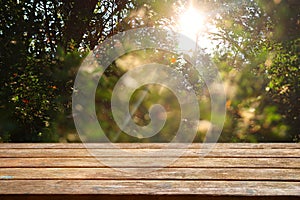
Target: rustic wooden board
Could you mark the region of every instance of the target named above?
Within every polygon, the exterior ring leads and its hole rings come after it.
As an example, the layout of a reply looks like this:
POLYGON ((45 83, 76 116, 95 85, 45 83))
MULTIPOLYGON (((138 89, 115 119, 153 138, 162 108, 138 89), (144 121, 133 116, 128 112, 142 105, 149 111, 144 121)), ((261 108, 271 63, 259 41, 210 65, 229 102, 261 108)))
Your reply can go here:
MULTIPOLYGON (((176 161, 172 163, 167 167, 186 168, 186 167, 193 168, 289 168, 300 169, 300 158, 254 158, 256 159, 250 158, 192 158, 180 157, 176 161)), ((77 168, 81 167, 88 168, 102 167, 106 167, 105 162, 111 160, 110 158, 101 158, 100 161, 95 158, 1 158, 0 168, 17 168, 21 167, 50 168, 77 168), (104 163, 100 162, 104 160, 104 163)), ((140 158, 130 158, 128 161, 128 158, 118 158, 119 162, 112 166, 116 168, 129 167, 140 167, 144 166, 144 163, 149 163, 153 161, 153 158, 143 158, 143 160, 140 158)), ((157 161, 161 158, 156 158, 157 161)))
POLYGON ((23 199, 26 200, 54 200, 52 199, 59 200, 64 200, 68 199, 77 200, 93 200, 97 199, 110 200, 123 200, 121 199, 128 200, 128 199, 133 200, 183 200, 181 199, 188 200, 247 200, 251 199, 262 200, 282 200, 286 199, 291 200, 300 200, 297 196, 255 196, 250 197, 248 196, 239 196, 223 195, 219 196, 215 195, 214 196, 208 195, 204 195, 197 194, 193 195, 187 194, 189 195, 156 195, 152 194, 126 195, 121 195, 117 194, 113 195, 107 194, 103 194, 100 196, 96 194, 86 194, 82 195, 74 194, 73 195, 67 194, 43 195, 45 194, 33 195, 24 194, 18 195, 19 194, 7 195, 0 195, 0 199, 17 200, 23 199))
POLYGON ((298 196, 266 196, 268 197, 262 196, 243 196, 221 195, 220 196, 214 195, 215 196, 207 195, 202 195, 198 194, 192 195, 151 195, 117 195, 119 194, 114 195, 110 195, 104 194, 100 196, 96 194, 78 195, 74 194, 74 195, 67 194, 43 195, 25 195, 23 194, 19 195, 13 194, 15 195, 0 195, 0 200, 21 200, 19 199, 26 200, 69 200, 69 199, 74 200, 131 200, 248 200, 252 199, 261 200, 286 200, 284 199, 293 200, 299 200, 298 196))
POLYGON ((149 194, 161 195, 172 194, 183 194, 230 195, 242 195, 240 194, 251 196, 279 195, 287 195, 300 196, 300 182, 290 182, 280 181, 276 182, 272 181, 203 181, 171 180, 166 180, 162 181, 156 180, 62 180, 30 180, 32 181, 24 180, 2 180, 0 186, 0 193, 5 194, 24 194, 28 193, 43 194, 149 194))
MULTIPOLYGON (((167 147, 165 143, 88 143, 84 144, 80 143, 2 143, 0 145, 0 149, 32 149, 30 148, 39 149, 84 149, 88 148, 105 149, 117 148, 126 149, 159 149, 167 147)), ((218 143, 214 144, 206 143, 205 144, 201 143, 193 143, 188 145, 188 147, 194 149, 206 148, 211 146, 216 149, 254 149, 252 148, 259 149, 300 149, 300 145, 296 143, 218 143)), ((176 148, 174 149, 182 148, 186 148, 187 144, 177 143, 168 143, 167 145, 171 148, 176 148)))
MULTIPOLYGON (((126 195, 130 199, 139 199, 140 195, 144 195, 143 200, 153 194, 160 197, 172 197, 176 199, 182 195, 191 195, 205 199, 217 199, 213 197, 265 197, 273 199, 288 197, 293 199, 300 198, 300 144, 241 144, 217 144, 213 150, 205 157, 201 157, 201 148, 209 148, 200 144, 191 144, 179 159, 175 157, 187 146, 180 144, 171 145, 165 152, 166 144, 115 144, 128 153, 121 156, 119 151, 106 144, 90 144, 87 150, 83 144, 0 144, 0 199, 15 199, 26 193, 30 200, 37 195, 67 195, 61 199, 84 197, 88 195, 102 195, 108 199, 109 195, 126 195), (165 161, 173 157, 173 161, 163 168, 157 168, 156 163, 165 161), (155 154, 137 154, 137 152, 149 152, 155 154), (96 158, 89 152, 93 152, 98 156, 96 158), (146 172, 145 168, 151 170, 146 172), (107 163, 111 165, 106 167, 107 163)), ((89 199, 94 199, 94 196, 89 199)))
POLYGON ((123 173, 129 171, 138 172, 140 168, 129 168, 131 169, 124 168, 120 169, 106 168, 37 168, 4 168, 0 169, 0 179, 27 180, 49 179, 56 180, 64 179, 73 180, 81 179, 88 180, 140 180, 190 180, 233 180, 273 180, 300 181, 300 169, 278 169, 262 168, 258 170, 250 168, 192 168, 187 167, 185 168, 168 168, 158 169, 148 173, 123 173))
MULTIPOLYGON (((182 157, 199 157, 203 155, 200 149, 138 149, 92 149, 90 150, 84 149, 22 149, 0 149, 0 158, 48 158, 59 157, 63 158, 78 157, 106 157, 110 158, 115 157, 144 157, 144 154, 148 154, 152 157, 176 157, 182 153, 183 153, 182 157), (124 154, 120 154, 121 150, 124 154)), ((251 157, 255 158, 260 157, 271 157, 300 158, 300 149, 214 149, 205 157, 221 157, 225 158, 240 157, 251 157)))

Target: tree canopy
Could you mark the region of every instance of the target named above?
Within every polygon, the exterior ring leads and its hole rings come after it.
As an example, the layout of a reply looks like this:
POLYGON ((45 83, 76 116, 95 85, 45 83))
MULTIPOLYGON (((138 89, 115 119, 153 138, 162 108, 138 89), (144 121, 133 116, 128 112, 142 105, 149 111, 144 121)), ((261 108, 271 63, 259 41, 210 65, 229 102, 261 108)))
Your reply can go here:
MULTIPOLYGON (((205 23, 215 28, 205 33, 212 43, 207 51, 205 46, 201 53, 212 60, 222 75, 227 95, 226 108, 227 114, 225 124, 219 141, 228 142, 252 142, 285 141, 291 142, 300 140, 299 118, 300 108, 300 82, 300 2, 296 0, 200 0, 196 1, 170 0, 64 0, 0 0, 0 85, 0 141, 8 142, 43 141, 79 141, 76 135, 71 108, 71 97, 76 73, 85 56, 104 40, 120 32, 142 27, 176 27, 179 17, 192 5, 205 15, 205 23)), ((120 142, 134 140, 122 133, 116 139, 115 134, 120 132, 111 116, 109 100, 115 83, 126 71, 122 66, 122 61, 129 57, 135 60, 162 63, 174 68, 190 66, 183 63, 184 57, 170 52, 148 50, 144 52, 133 52, 120 58, 113 63, 98 84, 106 90, 97 90, 96 97, 99 107, 98 118, 111 140, 120 142)), ((157 85, 139 89, 151 93, 134 113, 132 118, 138 125, 146 125, 149 121, 147 114, 150 102, 158 100, 157 85)), ((157 141, 161 138, 168 138, 164 133, 174 129, 178 123, 178 103, 171 101, 162 101, 165 107, 172 107, 174 111, 170 116, 169 123, 156 138, 144 141, 157 141)), ((200 107, 202 111, 199 132, 194 141, 202 141, 208 125, 210 114, 205 102, 205 94, 199 94, 200 107)), ((166 99, 174 99, 171 92, 166 90, 164 94, 166 99)), ((189 81, 198 80, 190 73, 189 81)), ((134 95, 132 102, 136 101, 134 95)))

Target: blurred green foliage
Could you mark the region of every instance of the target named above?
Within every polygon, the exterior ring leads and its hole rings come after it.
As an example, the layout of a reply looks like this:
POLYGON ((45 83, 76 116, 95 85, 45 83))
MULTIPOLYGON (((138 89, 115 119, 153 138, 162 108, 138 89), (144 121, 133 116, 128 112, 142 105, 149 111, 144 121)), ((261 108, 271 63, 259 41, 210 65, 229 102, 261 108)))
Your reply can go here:
MULTIPOLYGON (((158 27, 175 25, 180 11, 170 8, 185 8, 191 1, 171 0, 153 0, 149 1, 135 0, 114 1, 106 0, 63 0, 44 1, 8 0, 0 2, 0 136, 0 142, 80 142, 73 123, 71 107, 71 98, 75 76, 79 66, 89 51, 106 38, 122 31, 145 26, 158 27)), ((209 55, 221 73, 226 88, 227 98, 226 106, 227 114, 223 131, 219 141, 224 142, 273 142, 282 141, 289 142, 300 141, 300 102, 299 80, 300 76, 300 3, 296 0, 271 1, 267 0, 218 1, 214 0, 192 1, 194 6, 208 13, 207 21, 217 28, 218 32, 207 33, 216 44, 209 55)), ((154 142, 159 141, 170 142, 170 133, 177 130, 180 111, 179 105, 171 91, 156 85, 139 88, 131 100, 133 106, 141 94, 146 92, 147 96, 137 109, 132 111, 132 118, 138 125, 146 125, 149 121, 148 110, 152 103, 160 103, 168 109, 168 122, 160 134, 151 139, 138 140, 121 132, 114 122, 110 109, 110 100, 113 86, 126 71, 117 60, 108 69, 100 80, 96 98, 98 120, 110 139, 117 142, 132 141, 154 142)), ((197 85, 198 77, 190 70, 189 80, 194 85, 194 89, 200 91, 198 95, 201 113, 198 134, 195 139, 196 143, 202 141, 210 125, 209 93, 201 85, 197 85)), ((150 52, 134 52, 127 56, 150 63, 155 62, 168 65, 175 69, 183 65, 184 56, 161 52, 156 53, 150 52)), ((189 65, 185 63, 185 69, 191 69, 189 65)))
POLYGON ((300 53, 299 45, 300 27, 299 20, 300 16, 299 3, 295 1, 240 1, 241 6, 232 9, 216 20, 216 24, 221 28, 223 34, 212 35, 212 38, 221 40, 214 58, 220 70, 224 71, 223 76, 229 91, 227 104, 228 114, 228 120, 225 125, 223 133, 220 139, 222 141, 270 142, 283 141, 299 141, 300 130, 298 125, 300 121, 299 116, 300 111, 299 104, 300 97, 299 84, 300 75, 299 71, 300 67, 299 58, 300 53))

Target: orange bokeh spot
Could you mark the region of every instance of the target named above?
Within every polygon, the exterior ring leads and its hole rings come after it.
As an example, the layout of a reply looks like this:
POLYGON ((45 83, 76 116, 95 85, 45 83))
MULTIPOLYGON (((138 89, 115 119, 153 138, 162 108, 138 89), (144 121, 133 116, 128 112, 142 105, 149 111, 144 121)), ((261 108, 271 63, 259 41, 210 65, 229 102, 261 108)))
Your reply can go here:
POLYGON ((22 102, 26 104, 30 103, 29 102, 29 100, 27 99, 22 99, 22 102))
POLYGON ((171 58, 170 61, 172 64, 176 62, 178 60, 175 58, 171 58))
POLYGON ((231 100, 227 100, 226 103, 226 107, 227 109, 230 108, 231 104, 231 100))

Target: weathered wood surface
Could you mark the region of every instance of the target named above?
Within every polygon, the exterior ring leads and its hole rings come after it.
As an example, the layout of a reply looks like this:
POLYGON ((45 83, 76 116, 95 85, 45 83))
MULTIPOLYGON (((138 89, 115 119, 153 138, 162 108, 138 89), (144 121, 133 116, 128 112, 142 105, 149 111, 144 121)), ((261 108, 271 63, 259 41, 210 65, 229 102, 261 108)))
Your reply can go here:
MULTIPOLYGON (((52 158, 68 158, 77 157, 82 158, 95 157, 108 157, 106 158, 120 157, 120 149, 107 149, 93 149, 92 154, 86 149, 0 149, 0 157, 5 158, 45 158, 43 157, 52 158)), ((300 158, 300 149, 227 149, 214 149, 205 157, 221 157, 225 158, 246 157, 250 157, 254 158, 258 157, 269 157, 300 158)), ((126 154, 121 156, 128 157, 138 157, 143 155, 138 153, 150 153, 154 154, 157 153, 155 157, 177 157, 180 152, 184 151, 183 157, 198 157, 202 156, 200 149, 186 149, 185 151, 181 149, 172 149, 172 151, 167 152, 162 149, 122 149, 126 154)))
POLYGON ((172 150, 165 153, 161 150, 166 148, 166 144, 116 144, 115 146, 127 152, 129 156, 120 156, 117 150, 105 144, 90 144, 86 145, 78 144, 0 144, 0 199, 15 198, 18 194, 37 195, 76 195, 116 195, 132 195, 136 198, 140 195, 163 195, 160 197, 175 195, 193 195, 197 198, 204 197, 208 199, 212 198, 233 196, 257 198, 262 197, 275 198, 287 196, 291 198, 300 198, 300 144, 217 144, 207 156, 201 157, 201 148, 208 148, 200 144, 192 144, 185 151, 180 158, 176 159, 176 154, 184 149, 185 145, 176 144, 169 146, 172 150), (175 160, 166 167, 151 165, 151 172, 144 174, 145 164, 157 163, 173 156, 175 160), (152 157, 139 156, 136 151, 147 152, 161 151, 158 156, 152 157), (110 163, 110 166, 106 166, 106 161, 110 163), (94 155, 89 154, 91 149, 94 155), (130 174, 131 171, 136 173, 130 174))
MULTIPOLYGON (((97 148, 105 149, 114 147, 118 147, 124 149, 156 149, 165 148, 167 144, 161 143, 129 143, 131 144, 125 143, 109 143, 109 145, 105 143, 88 143, 84 144, 78 143, 63 143, 20 143, 16 144, 12 143, 0 143, 0 149, 75 149, 90 148, 94 148, 99 149, 97 148)), ((209 146, 213 146, 216 149, 299 149, 300 144, 290 143, 223 143, 211 144, 193 143, 188 145, 184 144, 176 143, 168 143, 167 145, 176 149, 181 148, 186 148, 186 146, 192 149, 197 149, 209 146)))

